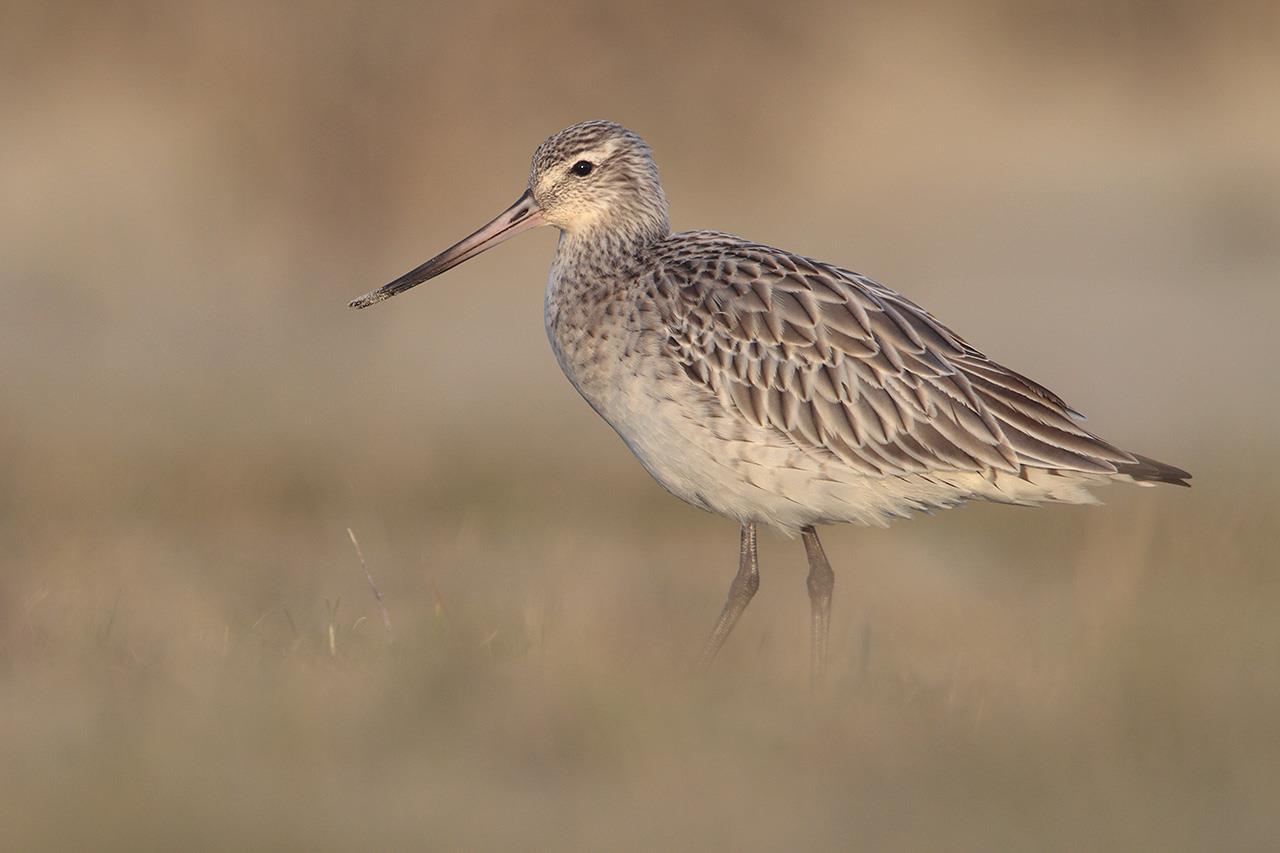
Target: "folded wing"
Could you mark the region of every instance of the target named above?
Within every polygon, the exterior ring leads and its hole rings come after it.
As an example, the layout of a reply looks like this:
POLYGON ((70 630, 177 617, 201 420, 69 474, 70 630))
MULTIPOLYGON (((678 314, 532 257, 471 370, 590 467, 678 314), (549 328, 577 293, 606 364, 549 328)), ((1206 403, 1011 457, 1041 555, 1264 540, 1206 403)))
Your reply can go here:
POLYGON ((1080 416, 1048 389, 988 359, 921 308, 883 285, 850 271, 713 232, 682 235, 679 247, 663 258, 652 275, 673 349, 689 377, 711 389, 724 406, 754 424, 779 430, 800 448, 826 459, 834 457, 871 478, 949 472, 1022 472, 1028 468, 1111 474, 1136 464, 1138 459, 1087 432, 1077 422, 1080 416))

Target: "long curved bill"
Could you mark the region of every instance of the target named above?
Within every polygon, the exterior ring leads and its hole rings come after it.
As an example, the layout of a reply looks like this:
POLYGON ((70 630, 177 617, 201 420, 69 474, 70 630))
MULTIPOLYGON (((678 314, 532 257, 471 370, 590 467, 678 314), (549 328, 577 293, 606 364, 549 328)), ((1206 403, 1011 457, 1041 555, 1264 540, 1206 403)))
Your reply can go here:
POLYGON ((441 274, 510 238, 543 223, 542 211, 533 197, 531 191, 527 190, 518 200, 500 215, 472 234, 396 280, 349 303, 351 308, 362 309, 390 298, 441 274))

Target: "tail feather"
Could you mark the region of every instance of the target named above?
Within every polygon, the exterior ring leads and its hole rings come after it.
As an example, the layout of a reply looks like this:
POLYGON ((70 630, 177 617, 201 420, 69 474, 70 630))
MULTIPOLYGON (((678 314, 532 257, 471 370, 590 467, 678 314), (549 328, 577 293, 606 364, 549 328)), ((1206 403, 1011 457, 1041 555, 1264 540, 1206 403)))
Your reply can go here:
POLYGON ((1182 469, 1135 453, 1131 454, 1137 461, 1133 463, 1118 463, 1116 466, 1120 474, 1129 476, 1137 483, 1164 483, 1188 487, 1192 474, 1182 469))

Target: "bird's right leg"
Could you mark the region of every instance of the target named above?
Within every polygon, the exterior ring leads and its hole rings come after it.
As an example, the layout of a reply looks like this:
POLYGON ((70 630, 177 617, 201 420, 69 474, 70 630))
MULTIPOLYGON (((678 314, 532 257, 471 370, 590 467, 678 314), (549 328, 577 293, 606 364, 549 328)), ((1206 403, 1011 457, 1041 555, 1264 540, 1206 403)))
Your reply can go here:
POLYGON ((749 602, 759 588, 759 580, 755 526, 754 521, 741 525, 739 569, 731 584, 728 596, 715 626, 704 646, 699 661, 699 668, 705 670, 712 662, 749 602))
POLYGON ((811 689, 816 690, 821 687, 825 675, 832 594, 834 583, 834 576, 814 527, 810 525, 802 528, 802 536, 810 569, 807 579, 807 586, 811 601, 811 689))

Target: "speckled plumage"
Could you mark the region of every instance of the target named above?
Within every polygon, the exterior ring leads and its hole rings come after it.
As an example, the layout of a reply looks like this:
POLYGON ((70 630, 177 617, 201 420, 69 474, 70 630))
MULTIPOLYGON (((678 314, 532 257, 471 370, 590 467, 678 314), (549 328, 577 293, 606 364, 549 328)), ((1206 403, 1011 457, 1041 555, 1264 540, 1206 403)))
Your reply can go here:
MULTIPOLYGON (((1048 501, 1089 502, 1087 487, 1115 479, 1143 481, 1186 477, 1184 473, 1120 450, 1079 426, 1080 417, 1052 391, 990 360, 907 298, 857 273, 718 232, 669 233, 660 190, 641 239, 619 238, 611 220, 582 234, 564 233, 552 266, 546 300, 546 327, 562 369, 595 410, 610 423, 655 478, 673 494, 696 505, 744 522, 768 523, 791 532, 807 525, 843 521, 879 524, 890 518, 979 499, 1022 504, 1048 501)), ((628 141, 635 136, 613 125, 592 122, 555 135, 535 155, 535 180, 541 163, 572 158, 612 131, 628 141)), ((648 147, 638 143, 647 170, 648 147)))
MULTIPOLYGON (((550 136, 535 152, 526 195, 488 226, 400 279, 352 304, 360 308, 426 280, 532 224, 552 224, 562 231, 546 290, 545 323, 559 365, 587 402, 612 426, 653 477, 675 496, 743 524, 743 588, 754 592, 754 524, 767 523, 789 533, 805 531, 817 627, 822 596, 830 597, 829 572, 812 526, 832 522, 883 524, 889 519, 977 500, 1022 504, 1092 502, 1088 488, 1113 481, 1186 483, 1187 472, 1119 449, 1081 427, 1082 417, 1046 388, 991 360, 906 297, 858 273, 711 230, 670 233, 666 201, 649 148, 639 136, 612 122, 591 121, 550 136)), ((734 595, 708 648, 712 656, 750 597, 749 591, 732 612, 734 595)), ((815 626, 815 665, 821 663, 815 626)))

